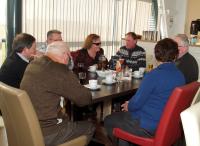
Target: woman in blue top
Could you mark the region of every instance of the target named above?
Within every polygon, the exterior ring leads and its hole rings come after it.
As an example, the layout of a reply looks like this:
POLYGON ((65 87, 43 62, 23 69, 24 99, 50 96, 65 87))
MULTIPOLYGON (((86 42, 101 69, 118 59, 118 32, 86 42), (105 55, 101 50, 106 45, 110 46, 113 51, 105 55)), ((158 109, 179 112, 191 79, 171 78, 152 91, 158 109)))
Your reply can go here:
MULTIPOLYGON (((165 38, 157 43, 154 50, 155 55, 158 65, 158 67, 146 74, 139 88, 134 96, 130 100, 125 102, 122 106, 122 112, 114 113, 110 115, 105 118, 104 123, 107 133, 110 138, 113 138, 112 132, 113 128, 118 127, 126 131, 142 137, 149 137, 153 136, 155 132, 161 117, 162 113, 170 95, 175 87, 185 85, 185 80, 183 74, 177 69, 174 62, 178 55, 178 46, 176 42, 169 38, 165 38)), ((128 142, 120 140, 120 146, 124 146, 128 145, 128 142)))

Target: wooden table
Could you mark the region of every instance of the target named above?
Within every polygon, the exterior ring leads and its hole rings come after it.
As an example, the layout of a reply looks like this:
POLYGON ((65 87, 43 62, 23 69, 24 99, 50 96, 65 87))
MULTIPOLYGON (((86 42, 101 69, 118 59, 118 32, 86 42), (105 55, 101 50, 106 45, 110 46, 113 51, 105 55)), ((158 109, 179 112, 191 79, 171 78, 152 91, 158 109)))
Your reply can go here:
POLYGON ((112 85, 110 85, 102 84, 101 80, 99 80, 100 85, 101 83, 101 88, 99 90, 95 91, 91 91, 92 95, 93 103, 95 103, 110 99, 123 97, 125 96, 132 95, 130 94, 134 95, 134 94, 140 85, 140 84, 142 80, 140 79, 135 79, 133 77, 131 81, 121 81, 120 83, 116 83, 112 85))
MULTIPOLYGON (((98 90, 92 91, 91 89, 92 98, 92 102, 91 104, 97 103, 101 103, 101 121, 106 115, 103 113, 110 113, 111 111, 111 105, 112 99, 120 99, 120 97, 123 101, 123 98, 128 97, 132 97, 135 93, 140 85, 142 79, 138 79, 132 78, 132 80, 128 81, 127 80, 123 80, 119 83, 117 83, 110 85, 103 84, 102 81, 103 78, 99 78, 98 76, 94 74, 90 74, 88 78, 87 76, 87 81, 84 83, 88 83, 88 80, 92 78, 93 79, 98 79, 98 84, 102 85, 100 86, 102 87, 98 90), (105 108, 106 107, 108 108, 105 108)), ((72 108, 71 112, 73 113, 73 108, 72 108)), ((73 117, 71 117, 72 119, 73 121, 73 117)), ((73 105, 71 106, 73 107, 73 105)))
MULTIPOLYGON (((100 112, 100 116, 99 118, 102 122, 105 117, 106 116, 112 112, 112 103, 113 99, 115 100, 124 101, 132 97, 135 93, 139 87, 142 80, 143 79, 138 79, 132 78, 132 80, 130 81, 121 81, 120 83, 116 83, 111 85, 107 85, 102 83, 102 79, 98 79, 99 84, 101 84, 101 88, 99 90, 95 91, 91 91, 92 97, 92 104, 100 102, 101 103, 100 112)), ((118 108, 120 108, 119 106, 118 108)))

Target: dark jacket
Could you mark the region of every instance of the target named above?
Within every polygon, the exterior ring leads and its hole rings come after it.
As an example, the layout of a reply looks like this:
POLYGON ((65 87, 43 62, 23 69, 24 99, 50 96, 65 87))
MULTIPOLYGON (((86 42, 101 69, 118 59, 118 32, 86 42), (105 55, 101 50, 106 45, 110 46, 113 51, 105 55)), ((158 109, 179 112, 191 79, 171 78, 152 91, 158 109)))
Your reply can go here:
POLYGON ((198 64, 194 57, 189 53, 186 53, 185 55, 180 58, 176 61, 176 65, 178 68, 184 75, 186 82, 186 83, 190 83, 194 81, 197 81, 198 79, 199 71, 198 64))
POLYGON ((25 70, 28 64, 28 63, 21 59, 16 53, 12 53, 9 57, 8 56, 2 65, 0 71, 0 81, 1 81, 9 85, 14 87, 19 88, 20 84, 21 81, 25 70))

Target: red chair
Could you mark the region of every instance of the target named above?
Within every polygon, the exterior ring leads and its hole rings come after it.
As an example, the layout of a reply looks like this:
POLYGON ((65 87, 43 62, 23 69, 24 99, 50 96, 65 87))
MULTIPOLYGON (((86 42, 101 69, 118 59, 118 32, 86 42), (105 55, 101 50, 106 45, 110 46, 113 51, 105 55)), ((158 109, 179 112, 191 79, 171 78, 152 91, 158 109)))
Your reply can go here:
POLYGON ((168 102, 167 103, 162 116, 155 135, 153 138, 145 138, 134 135, 122 130, 122 129, 118 128, 114 128, 113 133, 113 135, 119 139, 122 139, 131 143, 137 144, 143 146, 170 146, 173 144, 181 137, 182 133, 182 128, 181 124, 180 113, 184 110, 189 107, 200 85, 200 83, 198 82, 194 82, 183 86, 175 88, 170 97, 168 102))

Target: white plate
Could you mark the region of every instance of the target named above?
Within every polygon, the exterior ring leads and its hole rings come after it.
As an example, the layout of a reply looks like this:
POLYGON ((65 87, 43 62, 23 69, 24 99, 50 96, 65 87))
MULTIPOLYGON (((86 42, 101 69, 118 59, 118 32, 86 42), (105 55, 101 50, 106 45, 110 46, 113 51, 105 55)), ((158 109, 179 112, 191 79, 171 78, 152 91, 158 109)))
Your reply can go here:
POLYGON ((96 69, 95 71, 91 71, 93 70, 88 69, 89 72, 96 72, 96 69))
POLYGON ((110 85, 116 83, 116 81, 114 79, 112 82, 108 82, 104 79, 103 78, 102 83, 104 83, 110 85))
POLYGON ((101 85, 97 85, 97 87, 96 88, 92 88, 88 85, 90 84, 83 85, 85 86, 85 87, 90 89, 91 90, 97 90, 101 88, 101 85))

